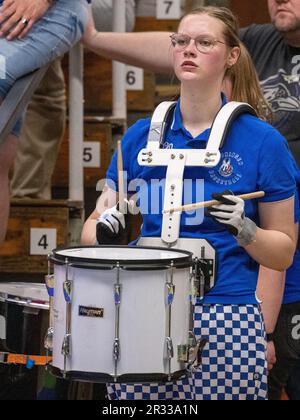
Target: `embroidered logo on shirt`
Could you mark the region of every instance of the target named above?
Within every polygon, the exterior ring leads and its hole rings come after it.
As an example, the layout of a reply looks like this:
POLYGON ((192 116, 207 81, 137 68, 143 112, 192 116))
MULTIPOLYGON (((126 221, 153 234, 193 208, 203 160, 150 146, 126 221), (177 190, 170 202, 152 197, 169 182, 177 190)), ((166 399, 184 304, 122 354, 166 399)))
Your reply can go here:
POLYGON ((222 153, 221 157, 221 161, 219 165, 211 170, 209 172, 211 179, 217 184, 224 186, 231 186, 236 184, 240 181, 242 177, 241 168, 244 164, 243 160, 239 154, 232 152, 225 152, 227 153, 222 153))
POLYGON ((233 166, 231 164, 231 159, 224 159, 221 168, 219 170, 219 174, 223 177, 228 177, 232 175, 233 171, 233 166))

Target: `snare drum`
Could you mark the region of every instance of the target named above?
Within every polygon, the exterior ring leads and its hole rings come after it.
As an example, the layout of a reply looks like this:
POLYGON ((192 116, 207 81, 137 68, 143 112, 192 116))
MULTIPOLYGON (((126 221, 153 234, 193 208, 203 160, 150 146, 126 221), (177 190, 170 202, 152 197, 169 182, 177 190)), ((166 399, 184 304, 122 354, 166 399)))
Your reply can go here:
POLYGON ((1 309, 0 314, 1 324, 1 329, 0 336, 5 348, 1 350, 7 350, 14 353, 31 354, 39 354, 41 349, 41 340, 43 337, 43 324, 48 321, 49 299, 45 284, 27 283, 0 283, 0 295, 1 309), (42 320, 45 314, 47 321, 42 320))
POLYGON ((71 379, 95 382, 163 382, 181 377, 185 370, 185 364, 182 360, 182 349, 187 347, 190 329, 190 303, 192 254, 186 251, 182 251, 156 248, 128 247, 107 247, 94 247, 72 248, 53 251, 51 260, 54 264, 55 289, 54 300, 53 374, 71 379))

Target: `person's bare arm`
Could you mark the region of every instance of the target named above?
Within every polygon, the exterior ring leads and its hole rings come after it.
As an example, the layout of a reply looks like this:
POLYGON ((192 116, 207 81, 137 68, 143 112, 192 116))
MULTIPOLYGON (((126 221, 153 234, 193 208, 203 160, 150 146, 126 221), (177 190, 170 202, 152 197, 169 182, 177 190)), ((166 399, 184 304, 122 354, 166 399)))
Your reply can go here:
POLYGON ((157 72, 172 73, 171 43, 170 38, 170 33, 166 32, 117 33, 108 32, 104 33, 97 32, 95 28, 92 16, 90 14, 90 18, 82 40, 83 44, 89 49, 98 54, 110 59, 115 60, 139 67, 145 68, 149 70, 157 72))
MULTIPOLYGON (((262 309, 266 326, 267 333, 273 333, 275 329, 280 311, 282 303, 285 286, 285 272, 280 272, 269 269, 261 266, 260 269, 258 280, 257 294, 260 301, 262 301, 262 309)), ((298 238, 299 225, 297 223, 295 226, 295 237, 296 243, 298 238)))
POLYGON ((267 332, 268 334, 272 334, 274 332, 277 322, 280 310, 282 303, 285 285, 285 280, 286 272, 281 272, 275 271, 261 266, 260 268, 258 280, 257 294, 258 298, 262 303, 261 305, 267 332))
MULTIPOLYGON (((267 333, 270 334, 274 333, 278 319, 282 304, 285 286, 286 273, 272 270, 261 266, 258 279, 257 295, 259 300, 262 302, 261 306, 264 318, 267 333)), ((269 342, 268 345, 267 355, 268 363, 268 369, 271 370, 276 362, 276 350, 273 342, 269 342)), ((295 224, 295 236, 296 242, 298 237, 299 225, 295 224)))
POLYGON ((259 203, 260 226, 257 230, 255 241, 245 248, 251 257, 262 266, 279 271, 285 271, 292 263, 296 246, 294 226, 294 196, 293 198, 278 202, 268 203, 259 203))
POLYGON ((97 203, 97 207, 87 220, 84 225, 81 237, 81 241, 82 245, 95 245, 97 241, 96 236, 96 224, 97 220, 102 213, 107 209, 112 207, 117 204, 118 198, 118 194, 113 190, 106 186, 103 191, 97 203))

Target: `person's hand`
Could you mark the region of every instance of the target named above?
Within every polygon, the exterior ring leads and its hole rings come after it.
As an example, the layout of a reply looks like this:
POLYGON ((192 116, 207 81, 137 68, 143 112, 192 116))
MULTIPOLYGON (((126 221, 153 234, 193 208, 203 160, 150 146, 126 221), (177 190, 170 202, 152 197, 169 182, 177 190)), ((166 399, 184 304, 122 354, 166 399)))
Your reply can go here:
POLYGON ((214 219, 218 222, 226 226, 226 227, 234 236, 238 236, 243 229, 245 221, 245 214, 244 209, 245 205, 244 200, 238 197, 234 196, 232 192, 226 189, 223 193, 213 193, 212 198, 220 202, 220 204, 212 206, 207 209, 207 213, 214 219))
POLYGON ((271 341, 267 343, 267 355, 268 369, 269 373, 273 368, 277 361, 276 357, 276 353, 275 346, 273 341, 271 341))
POLYGON ((126 209, 125 214, 121 213, 119 209, 120 207, 119 203, 112 208, 105 210, 102 214, 97 220, 96 227, 96 233, 97 243, 100 245, 115 245, 120 243, 124 237, 126 229, 127 216, 134 204, 125 200, 125 205, 126 209))
POLYGON ((16 38, 20 39, 24 38, 39 19, 44 16, 47 11, 51 6, 51 1, 45 0, 4 0, 3 4, 0 8, 0 37, 6 36, 8 40, 12 40, 16 38))
POLYGON ((95 27, 95 25, 91 10, 90 10, 88 22, 86 26, 85 31, 81 40, 81 41, 87 48, 91 47, 92 44, 95 36, 98 33, 95 27))

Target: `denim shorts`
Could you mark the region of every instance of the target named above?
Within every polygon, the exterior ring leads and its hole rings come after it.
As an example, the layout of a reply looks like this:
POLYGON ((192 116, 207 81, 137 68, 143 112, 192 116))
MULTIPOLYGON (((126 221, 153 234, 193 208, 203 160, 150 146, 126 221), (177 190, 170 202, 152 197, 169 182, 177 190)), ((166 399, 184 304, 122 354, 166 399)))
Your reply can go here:
MULTIPOLYGON (((50 8, 43 18, 37 21, 27 36, 21 40, 8 41, 4 38, 0 38, 0 62, 5 67, 5 71, 0 78, 0 98, 4 98, 17 79, 47 64, 67 52, 79 41, 83 34, 88 17, 88 3, 84 0, 59 0, 50 8)), ((13 130, 13 134, 18 135, 20 131, 20 121, 13 130)))

